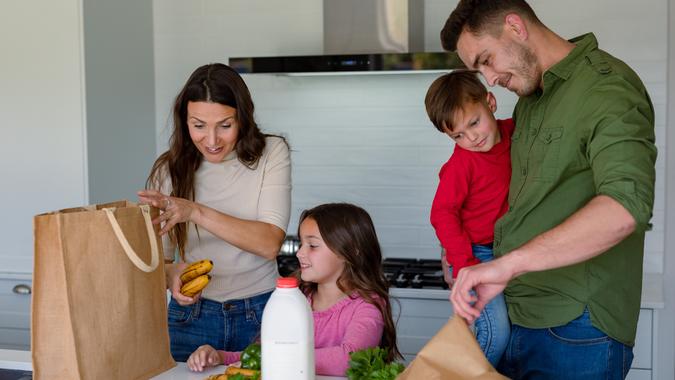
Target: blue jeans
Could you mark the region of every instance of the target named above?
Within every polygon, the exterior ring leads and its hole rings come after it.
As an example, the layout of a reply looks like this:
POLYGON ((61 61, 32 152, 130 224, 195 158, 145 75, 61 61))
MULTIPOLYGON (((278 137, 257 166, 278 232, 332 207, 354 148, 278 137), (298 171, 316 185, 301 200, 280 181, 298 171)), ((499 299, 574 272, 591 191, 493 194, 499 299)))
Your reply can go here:
POLYGON ((169 304, 168 313, 168 318, 171 352, 175 360, 183 362, 187 360, 190 354, 201 345, 208 344, 220 350, 233 351, 240 351, 253 342, 259 337, 263 310, 271 294, 269 291, 268 293, 240 300, 230 300, 223 303, 213 301, 206 299, 201 299, 193 305, 181 306, 172 298, 169 304))
MULTIPOLYGON (((480 347, 493 367, 497 366, 509 342, 510 331, 511 327, 505 302, 504 295, 501 293, 487 304, 474 324, 476 337, 480 347)), ((476 245, 472 245, 474 255, 480 262, 487 262, 494 259, 492 245, 476 245)))
POLYGON ((592 326, 589 311, 585 310, 581 316, 565 325, 551 328, 531 329, 516 325, 512 326, 511 337, 508 348, 498 367, 499 372, 513 379, 557 379, 594 380, 598 379, 617 380, 625 378, 633 360, 632 348, 612 339, 600 330, 592 326))
MULTIPOLYGON (((475 322, 474 327, 476 338, 481 349, 493 367, 497 366, 509 342, 510 330, 511 327, 503 294, 500 293, 491 301, 487 304, 475 322)), ((481 262, 487 262, 493 260, 493 252, 491 244, 487 245, 472 244, 472 249, 473 255, 481 262)), ((450 273, 452 276, 452 267, 449 267, 450 273)))

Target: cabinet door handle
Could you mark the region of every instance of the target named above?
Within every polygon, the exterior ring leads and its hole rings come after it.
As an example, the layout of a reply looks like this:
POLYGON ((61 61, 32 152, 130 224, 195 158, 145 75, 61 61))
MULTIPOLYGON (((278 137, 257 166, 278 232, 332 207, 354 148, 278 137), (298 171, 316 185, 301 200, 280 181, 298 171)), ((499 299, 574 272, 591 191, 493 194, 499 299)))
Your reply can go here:
POLYGON ((13 291, 15 294, 26 295, 31 294, 32 290, 30 286, 25 284, 19 284, 13 287, 13 291))

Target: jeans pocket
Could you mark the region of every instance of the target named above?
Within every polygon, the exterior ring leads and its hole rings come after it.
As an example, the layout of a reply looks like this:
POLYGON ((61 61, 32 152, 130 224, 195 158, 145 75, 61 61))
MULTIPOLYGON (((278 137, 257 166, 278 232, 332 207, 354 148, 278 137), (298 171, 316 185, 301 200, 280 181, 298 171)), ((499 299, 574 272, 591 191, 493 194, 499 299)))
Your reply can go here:
POLYGON ((168 314, 168 321, 170 325, 184 325, 189 324, 192 320, 194 305, 182 306, 173 300, 169 303, 168 314))
POLYGON ((566 326, 555 327, 547 329, 550 336, 559 341, 573 345, 591 345, 611 342, 611 338, 600 330, 592 326, 582 326, 584 327, 564 325, 566 326))

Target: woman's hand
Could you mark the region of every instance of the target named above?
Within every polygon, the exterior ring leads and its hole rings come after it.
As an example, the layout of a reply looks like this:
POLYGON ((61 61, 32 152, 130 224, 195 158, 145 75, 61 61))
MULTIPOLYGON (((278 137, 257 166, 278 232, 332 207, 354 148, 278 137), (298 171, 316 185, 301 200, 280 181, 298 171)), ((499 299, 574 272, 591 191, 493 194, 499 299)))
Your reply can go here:
POLYGON ((174 264, 165 264, 165 271, 167 287, 178 304, 182 306, 187 306, 196 303, 200 297, 201 291, 192 297, 186 296, 179 292, 183 284, 180 279, 181 272, 189 265, 185 263, 178 263, 174 264))
POLYGON ((197 372, 202 372, 205 367, 211 367, 223 364, 220 355, 216 349, 209 345, 202 345, 196 350, 191 354, 187 361, 187 365, 190 370, 197 372))
POLYGON ((152 222, 155 224, 163 223, 163 227, 158 234, 162 235, 166 233, 177 224, 190 221, 198 210, 197 204, 191 201, 181 198, 168 196, 156 190, 144 190, 137 193, 140 203, 149 204, 162 210, 161 215, 152 222))

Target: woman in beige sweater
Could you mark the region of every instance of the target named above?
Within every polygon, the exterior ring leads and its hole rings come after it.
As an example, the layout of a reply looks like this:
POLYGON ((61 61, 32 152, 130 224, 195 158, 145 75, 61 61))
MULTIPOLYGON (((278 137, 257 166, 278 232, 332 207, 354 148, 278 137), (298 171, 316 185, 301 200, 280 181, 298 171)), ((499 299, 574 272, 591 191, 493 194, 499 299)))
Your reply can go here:
POLYGON ((172 353, 176 361, 185 361, 197 347, 206 344, 228 351, 241 351, 259 334, 262 311, 274 287, 278 273, 275 259, 283 241, 290 214, 291 171, 288 145, 282 137, 262 134, 253 118, 254 106, 248 89, 242 78, 231 68, 222 64, 211 64, 197 68, 176 98, 173 112, 174 128, 167 151, 162 154, 153 165, 145 190, 138 193, 141 202, 150 204, 164 211, 155 222, 162 225, 160 233, 164 237, 167 283, 172 295, 168 311, 172 353), (180 273, 188 263, 203 259, 213 260, 212 280, 199 296, 187 297, 180 293, 180 273))

